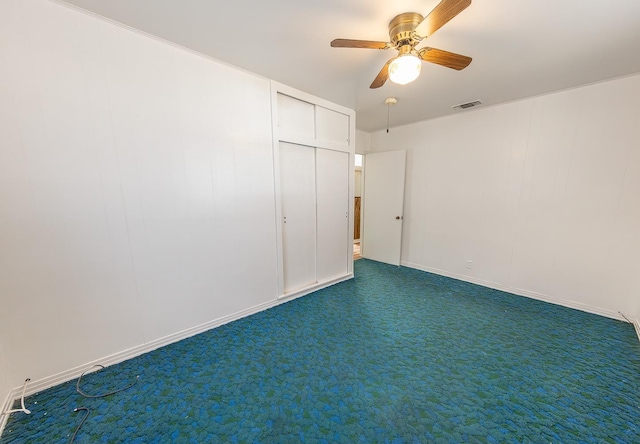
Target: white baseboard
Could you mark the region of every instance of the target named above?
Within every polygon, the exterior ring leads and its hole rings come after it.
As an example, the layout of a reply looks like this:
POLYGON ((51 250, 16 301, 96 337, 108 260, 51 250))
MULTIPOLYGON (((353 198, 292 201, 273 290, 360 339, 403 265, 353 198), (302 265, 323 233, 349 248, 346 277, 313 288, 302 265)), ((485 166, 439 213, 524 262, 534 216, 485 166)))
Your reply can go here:
POLYGON ((635 328, 639 340, 640 342, 640 318, 636 318, 634 323, 633 324, 635 328))
MULTIPOLYGON (((279 305, 342 281, 353 278, 353 273, 314 285, 238 312, 208 322, 152 341, 90 362, 41 379, 30 381, 25 392, 26 397, 52 387, 77 378, 84 372, 98 364, 107 367, 190 337, 209 330, 279 305)), ((11 390, 0 407, 2 412, 10 409, 15 400, 19 399, 22 393, 23 387, 22 385, 11 390)), ((9 415, 0 415, 0 437, 8 420, 9 415)))
POLYGON ((310 293, 327 287, 343 281, 351 279, 354 277, 353 273, 349 273, 349 274, 335 278, 325 281, 316 283, 307 287, 302 288, 289 293, 287 293, 278 297, 279 300, 292 300, 310 293))
POLYGON ((587 305, 579 302, 561 299, 547 295, 523 289, 501 285, 496 283, 475 278, 421 265, 408 262, 402 261, 400 265, 436 274, 479 285, 490 288, 550 303, 590 313, 599 315, 618 320, 625 321, 621 314, 615 311, 587 305))

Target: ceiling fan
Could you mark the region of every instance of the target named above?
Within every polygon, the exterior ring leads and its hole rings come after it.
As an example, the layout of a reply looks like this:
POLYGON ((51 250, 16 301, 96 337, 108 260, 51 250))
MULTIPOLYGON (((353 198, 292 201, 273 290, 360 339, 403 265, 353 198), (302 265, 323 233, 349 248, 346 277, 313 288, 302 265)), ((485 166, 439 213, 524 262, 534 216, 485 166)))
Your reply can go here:
POLYGON ((472 61, 470 57, 434 48, 426 47, 415 49, 416 45, 432 35, 445 24, 465 9, 471 4, 471 0, 443 0, 425 17, 417 13, 403 13, 395 17, 389 24, 389 30, 390 42, 344 39, 336 39, 331 42, 331 47, 379 49, 383 50, 394 48, 398 51, 397 56, 388 60, 370 86, 372 89, 381 87, 389 77, 394 83, 406 84, 416 79, 420 73, 422 61, 426 61, 457 70, 461 70, 467 67, 472 61))

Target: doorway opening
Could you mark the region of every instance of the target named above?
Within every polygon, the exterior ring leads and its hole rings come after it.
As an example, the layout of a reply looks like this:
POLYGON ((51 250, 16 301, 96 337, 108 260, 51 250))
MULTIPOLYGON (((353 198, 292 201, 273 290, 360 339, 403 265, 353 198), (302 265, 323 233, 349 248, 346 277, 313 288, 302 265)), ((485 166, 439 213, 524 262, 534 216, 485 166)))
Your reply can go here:
POLYGON ((354 177, 355 182, 354 193, 354 236, 353 259, 356 260, 361 258, 361 244, 362 208, 361 202, 362 198, 363 161, 363 155, 355 154, 355 173, 354 177))

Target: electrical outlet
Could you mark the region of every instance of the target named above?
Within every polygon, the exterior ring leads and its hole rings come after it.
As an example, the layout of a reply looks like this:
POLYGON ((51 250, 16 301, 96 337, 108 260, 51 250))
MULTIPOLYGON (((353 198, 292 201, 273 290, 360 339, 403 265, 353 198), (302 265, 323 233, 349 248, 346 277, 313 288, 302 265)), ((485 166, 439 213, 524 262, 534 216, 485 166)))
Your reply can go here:
POLYGON ((471 269, 472 267, 472 262, 471 260, 467 260, 466 263, 466 267, 467 269, 471 269))

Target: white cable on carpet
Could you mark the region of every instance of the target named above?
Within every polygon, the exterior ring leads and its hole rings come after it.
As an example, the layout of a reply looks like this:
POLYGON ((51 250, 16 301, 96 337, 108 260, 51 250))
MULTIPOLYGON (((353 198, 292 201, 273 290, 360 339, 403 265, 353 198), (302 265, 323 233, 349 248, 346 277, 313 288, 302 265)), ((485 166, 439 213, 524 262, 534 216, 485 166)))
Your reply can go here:
POLYGON ((24 401, 26 389, 27 385, 31 378, 27 378, 24 383, 23 389, 21 397, 21 408, 19 409, 14 409, 3 412, 0 415, 7 415, 13 413, 19 412, 23 412, 28 415, 31 414, 31 410, 26 409, 24 401))

